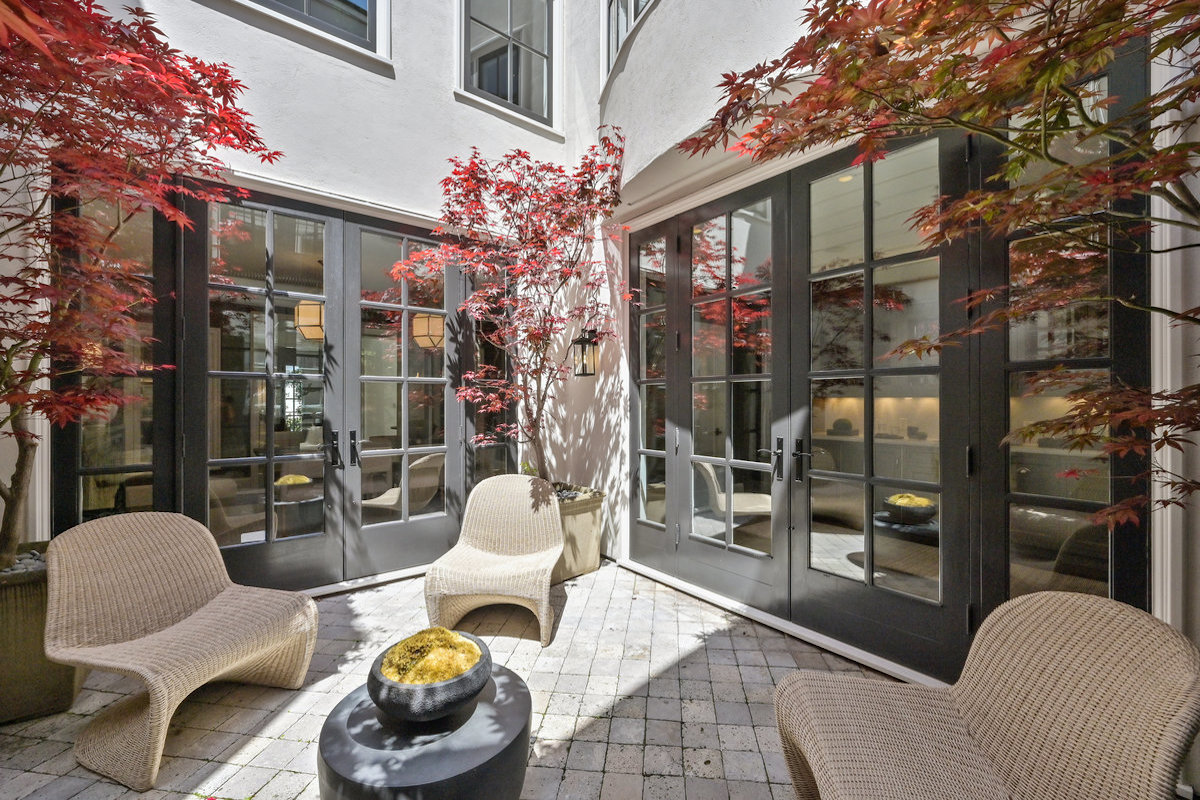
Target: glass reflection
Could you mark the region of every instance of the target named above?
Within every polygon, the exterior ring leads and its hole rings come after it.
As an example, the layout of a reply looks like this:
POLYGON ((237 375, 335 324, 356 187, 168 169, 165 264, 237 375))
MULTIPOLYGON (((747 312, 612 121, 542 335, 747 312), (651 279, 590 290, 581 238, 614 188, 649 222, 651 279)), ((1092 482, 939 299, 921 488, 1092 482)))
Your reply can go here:
POLYGON ((730 260, 732 288, 736 290, 753 286, 768 286, 771 281, 772 259, 772 206, 769 198, 732 212, 730 238, 730 260))
POLYGON ((736 382, 732 384, 732 437, 733 459, 771 463, 771 392, 770 383, 766 381, 736 382))
MULTIPOLYGON (((1089 432, 1083 431, 1058 435, 1031 432, 1028 439, 1019 439, 1009 445, 1009 487, 1015 492, 1106 503, 1111 502, 1109 457, 1101 449, 1106 430, 1089 432)), ((1014 432, 1025 426, 1060 418, 1070 410, 1072 391, 1110 384, 1109 373, 1103 370, 1059 370, 1061 371, 1014 373, 1010 379, 1010 430, 1014 432)))
POLYGON ((254 543, 267 540, 265 507, 266 487, 264 468, 266 464, 256 464, 234 467, 211 467, 209 471, 208 492, 209 504, 207 525, 219 546, 254 543))
POLYGON ((227 284, 262 288, 266 286, 266 266, 267 254, 266 235, 267 213, 263 210, 237 207, 219 203, 209 203, 209 216, 210 259, 209 264, 210 282, 220 284, 227 284))
POLYGON ((277 538, 323 532, 323 521, 324 489, 323 481, 324 463, 319 457, 296 461, 277 462, 273 465, 274 485, 273 489, 274 495, 273 507, 277 538))
POLYGON ((266 370, 266 333, 267 319, 264 297, 237 292, 214 290, 210 292, 209 319, 210 341, 216 340, 218 346, 209 348, 209 369, 234 372, 252 372, 266 370))
POLYGON ((769 291, 753 294, 736 296, 730 299, 732 314, 732 368, 734 374, 764 374, 770 372, 770 360, 772 344, 771 299, 769 291))
POLYGON ((1108 582, 1110 553, 1109 535, 1106 525, 1096 523, 1090 513, 1033 505, 1012 505, 1009 511, 1009 553, 1010 597, 1045 590, 1072 591, 1109 596, 1108 582))
POLYGON ((273 446, 275 455, 319 451, 323 440, 323 383, 321 379, 291 377, 275 380, 274 401, 274 418, 273 446))
POLYGON ((294 217, 276 212, 273 216, 274 223, 273 288, 279 291, 294 291, 320 295, 324 293, 324 225, 323 221, 294 217))
POLYGON ((726 544, 726 518, 727 466, 702 462, 693 462, 693 470, 692 535, 726 544))
POLYGON ((360 258, 360 278, 361 298, 366 301, 397 303, 401 302, 399 286, 392 277, 392 271, 396 263, 404 260, 403 237, 363 230, 360 240, 361 249, 360 258))
POLYGON ((665 311, 661 311, 644 315, 642 319, 642 334, 640 338, 642 348, 641 369, 642 373, 641 377, 645 379, 665 378, 665 356, 666 315, 665 311))
POLYGON ((87 376, 81 379, 85 389, 114 389, 130 399, 124 405, 115 405, 88 413, 79 422, 80 444, 80 467, 85 468, 131 466, 137 464, 150 464, 153 459, 153 379, 148 377, 109 377, 87 376))
POLYGON ((728 300, 718 300, 694 305, 692 309, 692 366, 693 376, 707 376, 724 375, 726 371, 728 300))
POLYGON ((523 47, 514 45, 512 49, 517 59, 516 73, 513 77, 514 98, 513 102, 539 116, 547 116, 546 80, 547 68, 547 61, 545 57, 523 47))
MULTIPOLYGON (((407 304, 417 307, 441 309, 444 305, 444 273, 419 260, 410 266, 409 275, 405 282, 407 293, 407 304)), ((407 258, 413 258, 417 253, 436 251, 436 246, 427 242, 408 240, 407 245, 407 258)))
POLYGON ((364 308, 360 310, 361 320, 361 369, 363 375, 398 377, 403 375, 403 366, 401 356, 401 343, 402 339, 401 326, 404 312, 369 308, 364 308))
POLYGON ((716 382, 698 383, 693 386, 693 452, 697 454, 722 458, 726 457, 725 441, 726 437, 727 413, 726 408, 727 382, 716 382))
POLYGON ((266 381, 262 379, 238 378, 209 378, 208 427, 209 457, 214 459, 225 458, 242 458, 265 454, 267 423, 266 416, 266 381))
MULTIPOLYGON (((873 314, 874 333, 873 351, 875 359, 881 359, 894 348, 908 340, 936 338, 939 332, 939 263, 937 258, 875 269, 874 275, 873 314)), ((938 364, 939 354, 931 351, 919 360, 912 356, 892 357, 889 364, 907 363, 938 364)))
POLYGON ((639 283, 641 292, 641 301, 645 308, 664 304, 666 300, 666 239, 659 238, 638 246, 639 283))
POLYGON ((647 385, 642 387, 643 433, 643 446, 647 449, 662 451, 666 449, 666 387, 662 385, 647 385))
POLYGON ((733 493, 721 499, 722 504, 727 504, 732 518, 731 536, 733 544, 767 554, 772 554, 772 511, 771 507, 772 473, 768 471, 735 468, 730 470, 733 481, 733 493))
POLYGON ((812 432, 813 444, 828 454, 829 460, 821 459, 822 467, 817 466, 815 449, 813 467, 860 475, 864 474, 864 439, 863 435, 864 403, 864 384, 862 378, 850 379, 833 379, 813 381, 811 385, 812 432))
POLYGON ((875 378, 874 383, 874 418, 873 422, 874 470, 877 476, 935 483, 940 479, 939 443, 940 437, 940 378, 936 375, 903 375, 875 378))
POLYGON ((80 475, 80 490, 82 519, 86 521, 111 514, 153 510, 153 473, 148 471, 80 475))
POLYGON ((664 525, 666 521, 666 460, 662 458, 643 456, 641 460, 641 468, 639 486, 639 518, 664 525))
POLYGON ((936 202, 940 194, 938 168, 938 143, 935 138, 913 146, 889 152, 884 159, 873 164, 873 256, 877 259, 922 249, 921 239, 923 231, 913 228, 912 215, 922 207, 936 202))
POLYGON ((810 186, 810 227, 811 237, 810 254, 811 262, 810 271, 815 273, 863 262, 865 250, 863 223, 863 168, 859 166, 843 170, 815 181, 810 186))
POLYGON ((859 581, 865 581, 865 538, 863 522, 865 505, 865 490, 863 484, 858 482, 811 478, 810 483, 810 550, 809 565, 813 569, 859 581))
POLYGON ((940 496, 935 493, 880 487, 876 491, 876 506, 873 515, 872 537, 873 555, 873 581, 875 585, 934 601, 940 600, 940 529, 939 515, 940 496))
POLYGON ((725 215, 695 225, 692 231, 691 278, 693 296, 701 296, 725 291, 726 287, 728 234, 725 215))
POLYGON ((860 369, 864 366, 864 339, 865 325, 864 278, 862 272, 849 275, 816 281, 811 284, 811 362, 813 370, 860 369))
MULTIPOLYGON (((1109 261, 1107 253, 1099 247, 1082 243, 1074 236, 1036 236, 1009 244, 1010 305, 1021 309, 1032 292, 1060 291, 1064 298, 1109 295, 1109 261)), ((1110 336, 1109 306, 1107 302, 1069 302, 1051 310, 1038 310, 1009 325, 1010 359, 1029 360, 1103 357, 1108 355, 1110 336)), ((1095 231, 1081 230, 1077 236, 1096 241, 1104 239, 1095 231)))
POLYGON ((409 386, 408 395, 408 446, 441 445, 445 443, 445 387, 441 385, 422 385, 418 384, 409 386))
POLYGON ((373 381, 364 379, 361 383, 361 410, 362 438, 360 448, 364 450, 371 450, 399 448, 403 446, 403 431, 402 427, 404 384, 399 382, 373 381))
POLYGON ((279 372, 290 372, 317 375, 323 373, 325 347, 324 302, 278 297, 275 301, 275 314, 274 371, 279 372))
POLYGON ((410 312, 408 314, 408 361, 407 374, 411 377, 441 377, 445 370, 445 355, 446 321, 445 315, 427 312, 410 312))

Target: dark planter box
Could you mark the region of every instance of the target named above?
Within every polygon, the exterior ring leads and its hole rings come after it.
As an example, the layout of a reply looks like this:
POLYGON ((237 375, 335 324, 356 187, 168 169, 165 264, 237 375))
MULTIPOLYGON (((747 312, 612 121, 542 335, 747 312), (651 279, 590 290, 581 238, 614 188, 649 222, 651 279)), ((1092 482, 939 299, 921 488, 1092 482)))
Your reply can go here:
MULTIPOLYGON (((0 697, 0 724, 62 712, 70 708, 78 692, 77 672, 75 668, 50 662, 44 655, 44 633, 47 604, 47 576, 44 568, 40 570, 0 575, 0 697)), ((44 551, 45 543, 39 543, 32 548, 44 551)))

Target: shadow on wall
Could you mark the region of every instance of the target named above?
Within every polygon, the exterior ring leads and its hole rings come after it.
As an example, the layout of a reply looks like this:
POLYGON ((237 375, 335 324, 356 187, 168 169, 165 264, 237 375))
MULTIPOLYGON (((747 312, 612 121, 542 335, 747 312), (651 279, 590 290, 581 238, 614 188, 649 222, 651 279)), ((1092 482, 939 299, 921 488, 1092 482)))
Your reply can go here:
MULTIPOLYGON (((603 246, 607 273, 606 294, 608 303, 613 310, 616 338, 605 340, 600 346, 600 361, 596 377, 569 377, 560 392, 546 434, 550 473, 555 479, 588 486, 605 492, 601 552, 610 557, 618 556, 619 534, 629 513, 630 478, 628 429, 629 399, 627 344, 628 338, 628 303, 622 299, 624 268, 621 257, 622 241, 613 242, 601 236, 597 247, 603 246)), ((567 341, 579 333, 568 331, 567 341)))

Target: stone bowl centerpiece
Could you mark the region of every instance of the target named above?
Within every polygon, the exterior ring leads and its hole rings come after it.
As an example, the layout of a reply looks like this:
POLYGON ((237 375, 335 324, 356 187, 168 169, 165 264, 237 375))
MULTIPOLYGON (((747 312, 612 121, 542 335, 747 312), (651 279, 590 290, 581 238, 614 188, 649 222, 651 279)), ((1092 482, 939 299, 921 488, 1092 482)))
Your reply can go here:
POLYGON ((367 678, 367 690, 373 702, 388 719, 399 722, 426 722, 448 716, 469 703, 481 690, 492 673, 492 660, 487 646, 480 639, 470 634, 433 626, 390 646, 375 659, 367 678))
POLYGON ((927 523, 936 515, 938 510, 937 506, 932 500, 910 493, 898 493, 887 497, 883 504, 888 520, 893 523, 908 525, 921 525, 927 523))

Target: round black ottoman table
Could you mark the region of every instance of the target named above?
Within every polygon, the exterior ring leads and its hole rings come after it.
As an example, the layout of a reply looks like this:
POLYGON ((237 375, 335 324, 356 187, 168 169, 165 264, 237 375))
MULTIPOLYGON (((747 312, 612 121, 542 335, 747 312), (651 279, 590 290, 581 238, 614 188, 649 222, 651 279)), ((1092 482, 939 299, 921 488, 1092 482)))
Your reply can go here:
POLYGON ((318 751, 318 778, 321 800, 447 800, 486 797, 490 800, 518 800, 522 788, 528 755, 532 700, 522 679, 506 667, 495 665, 490 679, 473 702, 449 717, 424 723, 397 723, 386 720, 374 705, 364 685, 352 692, 332 710, 321 729, 318 751))

